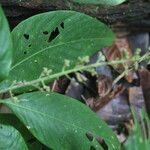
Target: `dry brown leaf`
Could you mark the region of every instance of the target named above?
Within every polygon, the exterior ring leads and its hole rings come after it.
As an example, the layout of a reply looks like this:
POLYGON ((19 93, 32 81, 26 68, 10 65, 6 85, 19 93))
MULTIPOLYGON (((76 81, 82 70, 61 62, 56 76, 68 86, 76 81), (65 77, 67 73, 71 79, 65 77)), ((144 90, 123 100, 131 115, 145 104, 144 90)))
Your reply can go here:
MULTIPOLYGON (((116 38, 115 42, 114 43, 111 47, 103 49, 104 54, 106 57, 108 61, 113 61, 117 59, 122 59, 124 55, 124 52, 127 51, 129 56, 129 58, 133 56, 133 54, 128 41, 127 37, 122 37, 120 38, 116 38)), ((124 65, 121 64, 114 66, 113 64, 113 66, 115 70, 121 74, 122 73, 125 71, 124 65)), ((130 84, 134 79, 134 73, 133 71, 129 71, 127 76, 126 77, 127 80, 130 84)), ((132 65, 132 61, 131 63, 130 61, 125 64, 126 65, 127 65, 129 69, 132 65)))

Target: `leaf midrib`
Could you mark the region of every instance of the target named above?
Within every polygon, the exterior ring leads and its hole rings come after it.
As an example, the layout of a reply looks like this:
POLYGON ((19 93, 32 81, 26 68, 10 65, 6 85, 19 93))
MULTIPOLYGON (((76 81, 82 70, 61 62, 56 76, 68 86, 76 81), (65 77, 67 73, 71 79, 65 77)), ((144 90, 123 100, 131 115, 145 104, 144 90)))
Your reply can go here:
POLYGON ((71 41, 64 43, 60 43, 53 46, 50 46, 43 49, 39 51, 38 51, 35 53, 24 59, 18 63, 13 66, 12 65, 11 71, 18 66, 23 63, 27 61, 33 57, 47 50, 47 49, 51 49, 56 47, 68 44, 75 43, 79 41, 84 41, 88 40, 86 41, 90 40, 94 40, 105 39, 107 38, 89 38, 85 39, 82 39, 71 41))
MULTIPOLYGON (((8 102, 2 102, 7 105, 7 104, 10 105, 17 107, 21 109, 22 109, 36 113, 42 115, 46 118, 49 118, 51 120, 55 120, 64 124, 65 125, 75 127, 82 131, 82 132, 86 133, 88 131, 83 128, 79 126, 72 124, 68 124, 70 123, 64 122, 64 121, 53 117, 45 113, 37 111, 37 110, 30 109, 28 106, 28 108, 26 107, 22 107, 24 106, 17 105, 13 103, 11 103, 7 101, 8 102)), ((95 137, 99 136, 101 135, 97 135, 93 133, 92 133, 95 137)))

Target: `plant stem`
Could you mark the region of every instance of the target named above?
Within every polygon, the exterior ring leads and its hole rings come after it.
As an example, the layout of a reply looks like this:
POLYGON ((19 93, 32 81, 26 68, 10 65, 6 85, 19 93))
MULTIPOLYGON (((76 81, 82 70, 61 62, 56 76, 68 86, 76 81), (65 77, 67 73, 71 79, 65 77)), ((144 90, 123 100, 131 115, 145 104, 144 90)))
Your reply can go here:
MULTIPOLYGON (((139 60, 137 60, 133 58, 129 60, 117 60, 109 62, 97 62, 93 64, 88 65, 78 66, 72 69, 61 71, 63 72, 56 73, 45 77, 41 77, 37 79, 34 80, 21 83, 17 83, 14 85, 9 87, 2 90, 0 90, 0 94, 10 91, 16 90, 22 88, 27 87, 38 84, 44 81, 45 82, 49 82, 53 79, 59 78, 59 77, 80 71, 86 71, 90 69, 105 65, 113 65, 111 66, 115 65, 128 62, 129 61, 137 62, 138 61, 139 63, 139 60)), ((142 60, 149 59, 145 55, 141 57, 140 61, 142 60)))

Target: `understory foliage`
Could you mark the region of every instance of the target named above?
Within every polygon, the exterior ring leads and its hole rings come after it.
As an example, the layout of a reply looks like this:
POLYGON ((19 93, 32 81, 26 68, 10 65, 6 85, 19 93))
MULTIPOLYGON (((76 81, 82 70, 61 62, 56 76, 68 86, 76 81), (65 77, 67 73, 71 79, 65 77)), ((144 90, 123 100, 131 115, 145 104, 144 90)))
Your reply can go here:
MULTIPOLYGON (((10 32, 6 18, 1 7, 0 9, 0 93, 1 98, 0 103, 7 106, 12 112, 12 114, 0 114, 0 150, 40 150, 43 144, 50 149, 59 150, 102 150, 106 149, 113 150, 120 150, 121 146, 116 136, 106 123, 87 107, 81 103, 69 97, 50 91, 48 84, 49 83, 62 76, 72 73, 87 71, 92 72, 95 67, 108 64, 114 64, 114 65, 126 62, 126 59, 111 61, 113 62, 107 62, 104 60, 100 60, 93 64, 83 65, 88 62, 88 57, 90 56, 100 49, 106 46, 110 46, 114 40, 115 36, 111 29, 94 18, 91 17, 84 14, 72 11, 54 11, 36 15, 22 22, 10 32), (4 93, 8 94, 7 98, 1 99, 4 93), (34 140, 31 144, 32 138, 34 140)), ((134 130, 126 145, 125 145, 127 149, 131 149, 132 142, 136 143, 140 145, 139 149, 145 145, 145 150, 149 145, 149 141, 147 138, 143 138, 139 131, 138 123, 137 122, 134 130)), ((139 62, 149 59, 149 53, 147 53, 142 57, 135 56, 131 59, 136 67, 139 62)), ((93 3, 99 3, 100 1, 93 0, 93 3)), ((149 126, 149 120, 145 114, 145 116, 149 126)), ((85 0, 80 2, 90 2, 85 0)), ((108 4, 115 5, 113 4, 108 1, 108 4)), ((119 1, 118 4, 124 1, 119 1)), ((81 1, 73 0, 77 2, 81 1)))

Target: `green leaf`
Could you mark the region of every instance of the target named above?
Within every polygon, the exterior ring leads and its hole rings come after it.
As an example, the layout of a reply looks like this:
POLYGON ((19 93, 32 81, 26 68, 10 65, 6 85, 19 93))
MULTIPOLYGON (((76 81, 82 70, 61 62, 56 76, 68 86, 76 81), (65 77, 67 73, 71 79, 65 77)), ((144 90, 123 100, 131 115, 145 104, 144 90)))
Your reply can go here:
POLYGON ((0 124, 9 125, 13 126, 14 127, 22 134, 23 138, 27 141, 32 138, 34 137, 28 132, 28 131, 25 127, 20 121, 14 114, 2 114, 1 112, 0 117, 0 124))
POLYGON ((0 124, 0 150, 28 150, 28 149, 24 141, 24 140, 19 132, 14 128, 13 127, 0 124))
POLYGON ((96 4, 109 5, 111 6, 118 5, 126 1, 127 0, 72 0, 75 2, 87 4, 96 4))
POLYGON ((7 77, 9 73, 12 60, 12 42, 10 33, 7 21, 2 9, 0 5, 0 81, 1 81, 7 77))
POLYGON ((25 141, 28 146, 28 149, 31 150, 42 150, 42 144, 34 138, 34 137, 27 129, 21 121, 20 123, 20 120, 13 114, 2 114, 1 112, 0 117, 0 124, 9 125, 10 127, 10 125, 16 128, 21 134, 25 141))
MULTIPOLYGON (((37 15, 30 18, 24 21, 20 24, 13 30, 12 35, 14 46, 14 52, 13 63, 10 74, 9 79, 11 81, 15 80, 18 81, 30 81, 39 77, 43 70, 43 67, 53 70, 53 73, 61 72, 64 65, 64 60, 66 59, 70 60, 70 64, 71 64, 70 68, 74 67, 78 57, 86 56, 92 54, 103 47, 110 45, 113 41, 114 35, 111 30, 107 26, 95 19, 87 15, 72 11, 53 11, 55 12, 50 12, 37 15)), ((5 88, 5 84, 1 85, 1 89, 4 85, 5 88)))
POLYGON ((103 147, 107 145, 109 150, 120 150, 120 145, 116 137, 109 127, 93 112, 87 107, 81 103, 73 99, 60 94, 44 92, 35 92, 33 93, 25 94, 18 96, 15 100, 10 99, 3 101, 18 117, 22 121, 35 137, 50 148, 57 150, 61 149, 62 150, 78 150, 76 149, 85 150, 89 150, 92 146, 99 150, 103 150, 102 146, 98 143, 96 139, 99 138, 104 139, 105 143, 103 143, 103 147), (90 138, 92 135, 93 139, 90 138), (89 138, 89 133, 91 136, 89 138), (87 136, 88 133, 88 138, 87 136))

